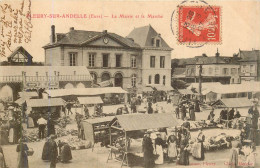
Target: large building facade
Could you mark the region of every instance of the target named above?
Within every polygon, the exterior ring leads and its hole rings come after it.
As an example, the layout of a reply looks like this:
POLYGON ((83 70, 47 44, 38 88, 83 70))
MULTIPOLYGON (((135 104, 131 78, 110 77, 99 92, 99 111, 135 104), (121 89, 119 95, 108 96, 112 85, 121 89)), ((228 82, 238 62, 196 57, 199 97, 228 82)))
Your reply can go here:
POLYGON ((55 33, 55 26, 52 26, 51 31, 50 43, 44 46, 45 52, 45 65, 52 66, 86 66, 89 70, 93 78, 94 83, 102 85, 111 83, 115 86, 125 88, 137 87, 139 85, 148 85, 152 84, 159 85, 165 85, 170 86, 171 76, 170 78, 171 69, 170 65, 171 55, 171 49, 157 32, 149 25, 141 28, 134 29, 127 37, 123 37, 116 34, 105 31, 99 32, 80 30, 76 30, 71 27, 69 32, 65 34, 55 33), (149 40, 149 44, 145 42, 149 40))

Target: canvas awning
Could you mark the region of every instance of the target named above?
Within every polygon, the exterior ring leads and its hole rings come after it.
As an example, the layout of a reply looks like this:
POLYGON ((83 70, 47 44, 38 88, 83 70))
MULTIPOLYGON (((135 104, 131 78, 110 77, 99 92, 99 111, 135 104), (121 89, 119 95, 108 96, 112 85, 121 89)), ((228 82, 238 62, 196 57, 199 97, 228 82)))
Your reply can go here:
POLYGON ((107 117, 102 117, 91 119, 87 119, 82 121, 85 122, 87 122, 91 124, 95 124, 105 122, 112 121, 114 118, 114 116, 109 116, 107 117))
POLYGON ((161 113, 159 114, 137 114, 119 115, 115 116, 115 118, 111 121, 112 126, 117 122, 116 126, 118 123, 120 127, 117 128, 122 129, 124 129, 122 130, 127 131, 144 130, 149 129, 164 128, 177 126, 179 125, 177 119, 172 115, 174 114, 165 113, 161 113))
POLYGON ((31 98, 22 98, 24 97, 18 99, 14 102, 18 104, 19 105, 23 105, 21 104, 25 103, 25 101, 27 101, 31 98))
POLYGON ((153 87, 158 91, 170 91, 174 90, 174 88, 170 86, 158 85, 154 85, 153 87))
POLYGON ((104 88, 80 88, 62 89, 50 90, 46 90, 46 92, 49 96, 50 97, 57 97, 70 96, 74 95, 75 96, 92 96, 96 95, 107 94, 115 93, 117 94, 126 93, 128 92, 124 90, 120 87, 106 87, 104 88))
POLYGON ((34 97, 38 97, 38 93, 36 92, 18 92, 18 93, 20 97, 29 98, 34 97))
POLYGON ((48 107, 59 106, 63 106, 64 104, 64 100, 60 98, 51 98, 49 99, 30 99, 27 101, 26 102, 28 107, 48 107))
POLYGON ((194 94, 191 90, 187 89, 179 89, 178 92, 184 95, 189 95, 194 94))
POLYGON ((78 100, 80 104, 102 104, 103 102, 100 96, 95 96, 93 97, 78 97, 78 100))
POLYGON ((253 105, 253 101, 252 103, 248 98, 229 98, 225 99, 220 99, 213 103, 212 106, 218 106, 223 107, 234 108, 249 107, 253 105))
POLYGON ((113 85, 112 81, 108 80, 106 81, 104 81, 97 84, 101 87, 107 87, 113 85))

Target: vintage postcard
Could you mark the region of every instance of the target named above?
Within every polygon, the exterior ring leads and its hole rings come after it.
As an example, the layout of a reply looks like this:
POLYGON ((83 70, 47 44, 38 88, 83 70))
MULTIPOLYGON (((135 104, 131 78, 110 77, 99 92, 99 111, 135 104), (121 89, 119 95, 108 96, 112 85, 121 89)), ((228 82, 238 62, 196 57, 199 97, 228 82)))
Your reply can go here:
POLYGON ((0 0, 0 168, 72 168, 101 168, 132 167, 157 168, 172 167, 225 168, 260 167, 260 126, 259 117, 260 89, 260 0, 111 0, 0 0))

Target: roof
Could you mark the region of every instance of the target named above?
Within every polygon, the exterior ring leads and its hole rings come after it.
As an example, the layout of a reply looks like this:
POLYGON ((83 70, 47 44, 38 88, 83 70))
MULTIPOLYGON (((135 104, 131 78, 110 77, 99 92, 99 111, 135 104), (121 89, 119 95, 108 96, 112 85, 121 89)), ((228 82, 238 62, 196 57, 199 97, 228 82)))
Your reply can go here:
MULTIPOLYGON (((134 28, 127 37, 128 38, 130 38, 134 40, 134 42, 138 43, 142 48, 147 48, 145 47, 153 48, 157 48, 159 47, 154 47, 152 42, 152 38, 159 35, 159 33, 157 33, 151 25, 147 25, 147 26, 140 27, 138 28, 134 28)), ((161 47, 158 48, 170 49, 171 51, 171 49, 167 43, 165 42, 163 38, 161 38, 161 47)))
POLYGON ((55 76, 55 73, 59 73, 60 76, 73 75, 77 74, 75 75, 85 75, 89 76, 90 79, 92 79, 90 74, 88 70, 85 66, 0 66, 0 72, 1 76, 22 76, 22 72, 26 72, 26 76, 36 76, 37 71, 38 72, 38 76, 46 76, 46 74, 47 72, 49 76, 55 76))
POLYGON ((103 102, 100 96, 95 96, 93 97, 78 97, 78 100, 80 104, 102 104, 103 102))
POLYGON ((28 58, 33 58, 29 52, 26 51, 28 50, 25 50, 22 46, 18 46, 8 57, 8 58, 12 58, 14 56, 19 52, 21 53, 28 58))
POLYGON ((122 93, 126 93, 128 92, 124 90, 120 87, 107 87, 103 88, 78 88, 64 89, 46 90, 47 94, 51 97, 56 97, 69 96, 73 95, 78 96, 86 96, 97 95, 113 93, 118 93, 116 94, 122 93))
POLYGON ((112 123, 116 120, 120 125, 123 130, 128 131, 140 130, 153 129, 160 128, 173 127, 179 125, 177 119, 172 115, 174 114, 166 113, 161 113, 157 114, 133 114, 119 115, 115 116, 115 118, 112 122, 112 123))
POLYGON ((186 68, 175 68, 173 73, 173 77, 186 77, 186 68))
POLYGON ((60 37, 62 38, 53 44, 48 44, 43 47, 44 48, 52 47, 62 45, 76 45, 81 46, 86 44, 90 42, 103 37, 103 36, 107 36, 126 46, 133 48, 140 48, 140 46, 132 41, 133 40, 128 39, 114 33, 106 32, 89 31, 83 30, 72 30, 65 34, 59 33, 60 37))
POLYGON ((36 92, 18 92, 19 96, 25 98, 38 97, 38 93, 36 92))
POLYGON ((14 102, 16 103, 20 105, 21 105, 30 99, 29 97, 27 98, 26 98, 23 97, 18 99, 14 102))
MULTIPOLYGON (((206 83, 202 83, 202 91, 207 90, 205 89, 209 89, 213 90, 215 88, 221 88, 223 85, 219 82, 204 82, 206 83)), ((186 88, 190 90, 193 88, 196 89, 197 92, 199 89, 199 83, 192 83, 186 88)))
POLYGON ((190 94, 194 94, 191 90, 187 89, 179 89, 178 92, 185 95, 190 94))
POLYGON ((141 92, 152 92, 155 90, 151 87, 147 86, 140 86, 142 87, 138 87, 138 91, 141 92))
POLYGON ((254 50, 250 51, 240 51, 240 56, 242 59, 238 61, 245 62, 253 62, 260 58, 260 50, 254 50))
POLYGON ((186 65, 191 64, 191 65, 196 64, 239 64, 238 59, 234 57, 224 56, 209 56, 211 57, 207 56, 194 56, 196 57, 192 59, 187 63, 186 64, 186 65))
POLYGON ((63 106, 64 104, 64 100, 60 98, 52 98, 48 99, 30 99, 27 101, 26 102, 27 106, 30 107, 46 107, 59 106, 63 106))
POLYGON ((215 102, 211 105, 215 106, 213 105, 219 105, 223 107, 233 108, 248 107, 252 106, 254 104, 247 98, 229 98, 227 99, 220 99, 215 102))
POLYGON ((115 117, 113 116, 108 116, 106 117, 102 117, 91 119, 87 119, 82 121, 85 122, 87 122, 93 124, 105 122, 109 122, 113 120, 115 117))

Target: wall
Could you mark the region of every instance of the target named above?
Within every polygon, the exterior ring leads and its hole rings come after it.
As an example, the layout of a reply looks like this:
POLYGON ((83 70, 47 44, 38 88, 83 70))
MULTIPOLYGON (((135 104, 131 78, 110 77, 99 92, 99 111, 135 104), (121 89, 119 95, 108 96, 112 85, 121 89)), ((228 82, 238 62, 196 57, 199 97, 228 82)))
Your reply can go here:
POLYGON ((45 66, 57 66, 61 65, 61 47, 57 47, 55 48, 50 48, 45 50, 45 66))
POLYGON ((145 85, 149 85, 149 76, 152 75, 152 83, 150 84, 154 84, 154 78, 157 73, 160 75, 160 85, 163 85, 163 78, 164 74, 166 77, 166 81, 165 85, 167 86, 171 86, 171 51, 155 50, 150 50, 144 49, 142 53, 142 84, 145 85), (150 56, 155 56, 155 68, 150 68, 150 56), (160 68, 160 56, 165 56, 165 68, 160 68))

